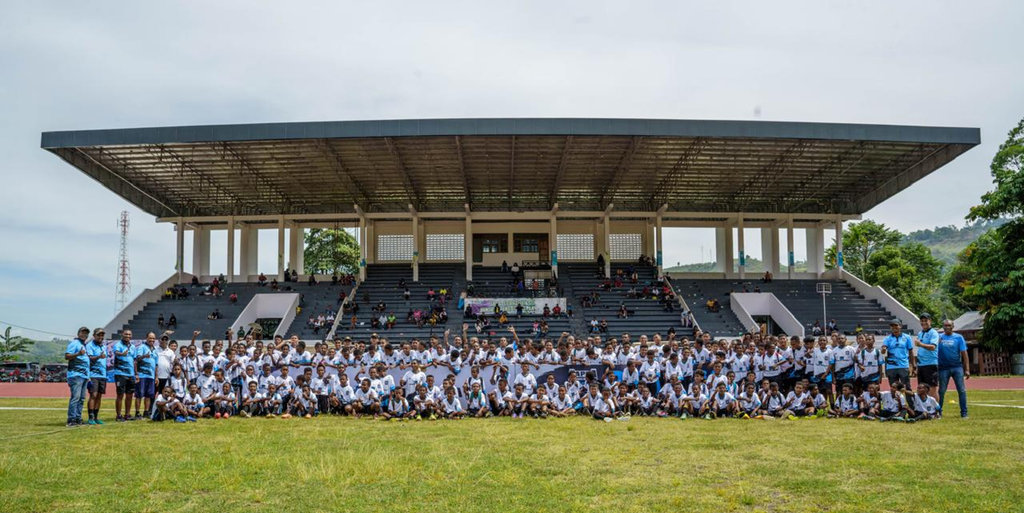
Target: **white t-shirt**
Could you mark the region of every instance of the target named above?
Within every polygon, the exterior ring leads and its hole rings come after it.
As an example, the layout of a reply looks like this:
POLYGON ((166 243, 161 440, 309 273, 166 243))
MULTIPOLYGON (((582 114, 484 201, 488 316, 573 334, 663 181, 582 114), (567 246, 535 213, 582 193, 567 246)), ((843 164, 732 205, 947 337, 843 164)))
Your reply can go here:
POLYGON ((461 404, 458 398, 453 396, 450 400, 446 397, 441 401, 443 410, 446 413, 455 413, 463 410, 462 409, 461 404))
POLYGON ((369 405, 376 401, 378 397, 378 393, 371 388, 365 391, 361 387, 355 390, 355 399, 360 403, 365 406, 369 405))
POLYGON ((156 377, 159 379, 166 379, 170 377, 173 362, 175 358, 175 352, 167 348, 157 351, 157 360, 156 377))
POLYGON ((734 403, 736 399, 731 393, 726 392, 722 394, 716 393, 712 396, 712 400, 713 404, 716 409, 725 409, 729 407, 734 403))

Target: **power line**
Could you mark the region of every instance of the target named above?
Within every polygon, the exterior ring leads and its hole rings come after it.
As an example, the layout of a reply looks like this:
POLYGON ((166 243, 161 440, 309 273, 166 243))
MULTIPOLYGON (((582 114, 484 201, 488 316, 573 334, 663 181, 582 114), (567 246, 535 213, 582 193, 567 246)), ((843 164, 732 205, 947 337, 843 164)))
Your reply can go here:
POLYGON ((0 324, 4 324, 8 325, 12 327, 21 329, 36 333, 40 333, 62 337, 65 337, 69 339, 75 337, 70 335, 43 330, 22 326, 12 323, 6 321, 0 320, 0 324))

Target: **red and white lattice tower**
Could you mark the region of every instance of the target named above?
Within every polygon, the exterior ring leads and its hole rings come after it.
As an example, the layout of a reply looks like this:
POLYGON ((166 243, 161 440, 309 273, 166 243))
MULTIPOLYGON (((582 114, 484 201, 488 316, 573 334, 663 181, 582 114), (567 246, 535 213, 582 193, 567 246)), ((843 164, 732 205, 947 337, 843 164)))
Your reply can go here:
POLYGON ((120 245, 118 266, 116 288, 116 311, 120 312, 128 302, 131 290, 130 269, 128 257, 128 245, 129 211, 122 211, 118 223, 120 231, 120 245))

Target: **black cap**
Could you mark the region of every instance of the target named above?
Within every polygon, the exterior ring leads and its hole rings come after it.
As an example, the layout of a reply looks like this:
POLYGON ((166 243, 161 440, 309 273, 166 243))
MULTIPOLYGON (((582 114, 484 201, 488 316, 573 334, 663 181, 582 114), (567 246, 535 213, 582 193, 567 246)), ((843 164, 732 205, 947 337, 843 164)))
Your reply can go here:
POLYGON ((932 318, 930 314, 926 312, 924 312, 919 315, 919 319, 926 319, 930 320, 932 318))
POLYGON ((890 320, 889 324, 890 326, 895 325, 902 325, 902 323, 899 319, 895 318, 894 318, 890 320))
POLYGON ((90 328, 83 326, 79 328, 78 333, 79 334, 85 333, 87 334, 92 331, 90 329, 90 328))

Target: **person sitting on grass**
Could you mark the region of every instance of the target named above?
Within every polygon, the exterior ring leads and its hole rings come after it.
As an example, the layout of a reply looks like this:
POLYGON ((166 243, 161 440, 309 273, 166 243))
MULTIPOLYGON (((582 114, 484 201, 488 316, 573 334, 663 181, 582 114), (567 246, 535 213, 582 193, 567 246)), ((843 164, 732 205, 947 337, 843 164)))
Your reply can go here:
POLYGON ((217 393, 211 396, 214 414, 214 419, 227 419, 235 414, 236 395, 233 390, 230 383, 224 382, 217 393))
POLYGON ((415 419, 420 420, 424 418, 431 420, 436 420, 437 416, 437 411, 434 399, 431 393, 429 393, 426 385, 421 384, 416 387, 416 394, 413 399, 413 403, 416 413, 415 419))
POLYGON ((568 393, 567 389, 564 385, 558 387, 557 393, 550 399, 549 412, 553 417, 567 417, 575 414, 574 403, 573 399, 568 393))
POLYGON ((304 383, 301 388, 301 392, 293 396, 289 413, 282 415, 282 418, 289 418, 292 416, 297 416, 309 419, 318 414, 316 409, 317 401, 315 394, 313 394, 309 384, 304 383))
MULTIPOLYGON (((472 382, 471 389, 466 399, 467 403, 466 409, 468 416, 480 418, 487 417, 491 415, 488 405, 488 399, 482 388, 482 380, 476 380, 472 382)), ((473 368, 478 372, 478 367, 473 368)))
POLYGON ((835 404, 829 413, 829 417, 834 418, 852 418, 857 417, 860 413, 858 402, 856 397, 853 393, 853 386, 849 383, 844 383, 842 387, 842 393, 836 400, 835 404))
POLYGON ((905 393, 905 386, 901 383, 897 383, 892 391, 884 391, 879 394, 879 404, 877 414, 877 419, 881 421, 894 420, 906 420, 908 413, 908 404, 905 393))
POLYGON ((194 422, 198 418, 209 416, 210 408, 206 406, 199 392, 199 388, 197 384, 193 383, 188 386, 188 391, 182 400, 182 403, 186 411, 186 420, 194 422))
POLYGON ((756 391, 756 385, 752 382, 747 382, 744 386, 744 390, 740 394, 738 398, 738 408, 741 418, 746 419, 754 418, 759 419, 763 418, 763 414, 761 408, 761 401, 756 391))
POLYGON ((711 409, 710 414, 712 418, 727 417, 734 417, 738 412, 738 404, 734 396, 727 391, 727 386, 725 382, 719 381, 716 386, 716 390, 711 399, 711 409))
POLYGON ((911 415, 913 420, 930 420, 940 418, 941 414, 939 409, 937 400, 929 394, 930 390, 930 384, 921 381, 918 385, 916 394, 913 397, 913 405, 911 415))
POLYGON ((858 400, 860 405, 861 413, 860 418, 869 419, 877 418, 880 406, 880 401, 881 397, 879 391, 878 383, 869 383, 864 392, 862 392, 858 400))
POLYGON ((603 420, 606 422, 610 422, 617 418, 623 417, 623 413, 619 409, 609 389, 602 389, 600 400, 596 401, 593 410, 595 411, 592 415, 595 420, 603 420))
POLYGON ((805 386, 809 387, 810 394, 812 399, 812 403, 815 409, 815 416, 822 417, 827 414, 828 404, 826 397, 821 393, 817 384, 809 384, 805 379, 804 382, 805 386))
POLYGON ((447 419, 462 419, 466 414, 465 410, 463 410, 461 402, 457 396, 456 398, 456 388, 452 386, 448 386, 445 390, 444 395, 440 402, 443 417, 447 419))
POLYGON ((265 415, 266 395, 258 391, 258 383, 255 381, 248 381, 247 393, 241 403, 240 414, 244 417, 248 418, 254 416, 260 416, 265 415))
MULTIPOLYGON (((785 407, 785 397, 780 393, 778 383, 774 382, 769 382, 769 387, 768 391, 762 399, 762 403, 766 416, 774 418, 782 418, 788 413, 785 407)), ((769 381, 767 379, 763 381, 769 381)))
POLYGON ((795 420, 798 418, 812 416, 816 413, 813 403, 813 399, 809 393, 805 391, 803 382, 797 382, 787 396, 786 401, 785 408, 793 414, 786 416, 791 420, 795 420))
POLYGON ((182 403, 176 397, 171 387, 165 386, 162 392, 156 398, 154 405, 154 410, 152 417, 152 421, 161 421, 173 418, 175 422, 184 423, 188 415, 182 403))
POLYGON ((383 420, 399 420, 411 418, 415 415, 414 410, 411 410, 407 401, 404 396, 404 392, 402 388, 395 388, 391 393, 388 399, 386 407, 382 413, 383 420))

